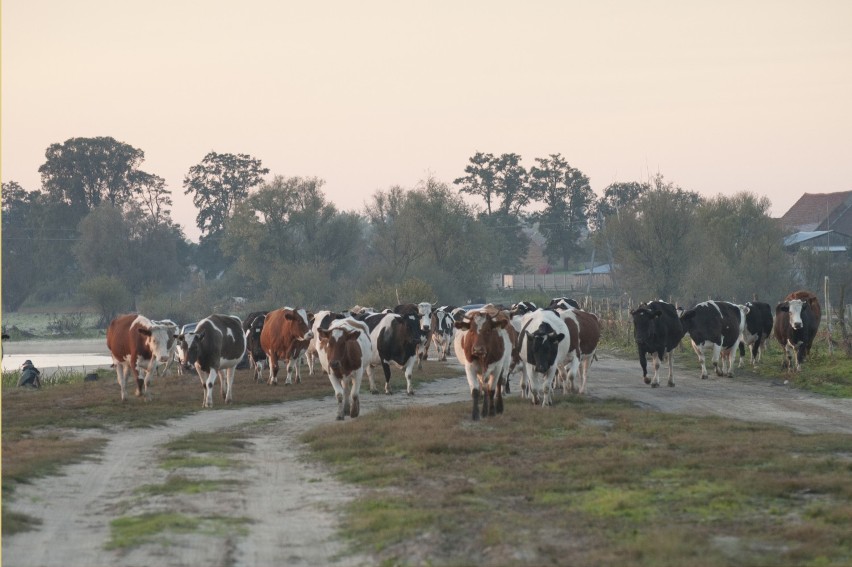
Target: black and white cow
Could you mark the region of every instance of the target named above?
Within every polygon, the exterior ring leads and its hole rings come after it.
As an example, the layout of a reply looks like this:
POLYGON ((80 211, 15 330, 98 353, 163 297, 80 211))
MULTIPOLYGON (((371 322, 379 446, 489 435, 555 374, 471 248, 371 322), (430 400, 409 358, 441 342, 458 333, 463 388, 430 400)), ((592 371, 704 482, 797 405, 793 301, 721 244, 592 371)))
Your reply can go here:
POLYGON ((414 314, 401 315, 396 313, 379 313, 366 316, 363 320, 369 327, 372 347, 370 366, 367 371, 371 393, 378 393, 373 376, 373 369, 378 366, 382 367, 385 379, 385 394, 391 394, 390 381, 390 367, 391 363, 403 369, 407 384, 407 393, 411 396, 414 392, 411 380, 414 365, 417 359, 417 349, 421 341, 421 329, 418 316, 414 314))
POLYGON ((243 328, 246 339, 246 348, 249 361, 249 365, 253 372, 255 382, 262 382, 262 372, 268 359, 266 353, 262 348, 260 339, 267 314, 267 310, 249 313, 243 321, 243 328))
POLYGON ((454 325, 455 321, 451 313, 454 307, 450 306, 440 306, 432 311, 430 325, 432 342, 437 350, 440 361, 446 361, 448 352, 454 335, 454 325))
POLYGON ((190 345, 185 335, 181 335, 179 339, 186 349, 188 362, 195 367, 204 390, 203 407, 213 407, 213 396, 212 391, 218 374, 222 372, 221 385, 222 398, 228 403, 233 402, 233 381, 236 367, 244 357, 246 349, 246 341, 242 326, 242 321, 236 316, 213 314, 197 323, 190 345))
POLYGON ((638 350, 640 365, 642 369, 644 382, 654 387, 659 387, 659 368, 667 358, 669 367, 668 386, 675 386, 673 375, 673 358, 672 351, 677 347, 685 333, 675 306, 666 302, 657 300, 641 304, 636 309, 631 311, 634 327, 634 335, 638 350), (652 354, 654 369, 653 379, 648 377, 646 354, 652 354))
POLYGON ((733 356, 736 351, 745 326, 745 319, 748 309, 744 306, 736 305, 730 302, 709 300, 698 304, 683 313, 680 318, 684 331, 690 335, 692 345, 701 363, 702 379, 708 378, 703 349, 711 346, 713 350, 712 362, 717 376, 724 376, 733 377, 733 356))
POLYGON ((422 362, 428 357, 428 348, 431 338, 431 315, 432 305, 428 302, 423 302, 416 304, 401 304, 396 306, 392 311, 405 317, 413 315, 418 318, 419 330, 419 343, 417 349, 417 359, 418 369, 422 369, 422 362))
POLYGON ((766 343, 772 332, 774 322, 772 309, 769 304, 755 301, 744 304, 748 309, 745 327, 739 347, 739 362, 738 367, 742 367, 742 362, 745 355, 745 349, 749 348, 751 355, 751 362, 753 367, 760 363, 761 354, 766 348, 766 343))
MULTIPOLYGON (((529 392, 533 404, 550 405, 555 376, 569 360, 572 347, 570 333, 565 323, 558 313, 549 309, 532 312, 524 316, 522 329, 518 337, 518 354, 524 367, 521 388, 523 392, 529 392)), ((570 360, 574 373, 578 370, 579 359, 575 356, 570 360)))
POLYGON ((556 309, 566 309, 571 308, 580 309, 580 306, 578 302, 572 298, 564 297, 557 298, 553 298, 547 308, 556 309))

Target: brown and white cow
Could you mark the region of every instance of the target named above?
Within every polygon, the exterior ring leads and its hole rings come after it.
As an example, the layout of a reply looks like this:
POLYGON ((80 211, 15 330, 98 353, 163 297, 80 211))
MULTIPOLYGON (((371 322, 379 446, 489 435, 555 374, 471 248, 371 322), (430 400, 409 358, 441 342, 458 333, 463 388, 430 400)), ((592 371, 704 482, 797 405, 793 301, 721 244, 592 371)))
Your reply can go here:
POLYGON ((370 363, 372 348, 368 326, 363 322, 349 318, 333 320, 328 328, 318 328, 317 332, 319 339, 318 352, 323 353, 319 358, 335 392, 338 405, 337 420, 343 420, 346 413, 353 417, 358 417, 360 410, 360 389, 363 376, 370 363))
POLYGON ((479 400, 482 396, 482 416, 492 416, 503 413, 502 381, 511 361, 512 345, 505 328, 509 323, 508 318, 499 317, 495 318, 483 311, 471 311, 462 321, 454 323, 458 330, 454 338, 454 350, 459 361, 463 363, 472 398, 472 420, 480 420, 479 400))
POLYGON ((168 344, 170 339, 169 330, 165 325, 157 325, 144 316, 136 314, 126 314, 118 317, 111 322, 107 331, 107 344, 113 359, 121 392, 121 400, 126 401, 126 381, 128 373, 132 373, 137 383, 136 396, 140 396, 147 391, 148 382, 158 363, 166 363, 168 359, 168 344), (144 376, 140 378, 140 368, 144 376))
MULTIPOLYGON (((577 358, 579 363, 576 367, 578 376, 580 382, 579 389, 575 390, 574 377, 574 370, 567 371, 567 390, 581 394, 585 393, 588 371, 594 358, 600 338, 600 325, 597 315, 584 310, 572 308, 556 309, 567 326, 572 339, 576 336, 576 341, 572 340, 573 356, 577 358)), ((563 393, 566 393, 566 383, 563 381, 563 393)))
POLYGON ((307 313, 304 309, 296 309, 285 307, 267 313, 261 336, 261 346, 266 353, 270 363, 270 368, 268 384, 272 385, 278 383, 279 360, 284 360, 286 364, 286 375, 285 384, 292 384, 291 377, 291 364, 295 362, 295 375, 297 383, 301 383, 299 360, 301 356, 307 349, 313 335, 307 313))
POLYGON ((306 353, 309 375, 313 376, 314 372, 315 360, 320 359, 321 372, 325 369, 325 364, 321 361, 324 354, 319 351, 319 345, 320 339, 318 331, 321 328, 328 329, 334 321, 344 319, 346 315, 328 310, 322 310, 317 312, 314 316, 311 329, 313 335, 306 353))

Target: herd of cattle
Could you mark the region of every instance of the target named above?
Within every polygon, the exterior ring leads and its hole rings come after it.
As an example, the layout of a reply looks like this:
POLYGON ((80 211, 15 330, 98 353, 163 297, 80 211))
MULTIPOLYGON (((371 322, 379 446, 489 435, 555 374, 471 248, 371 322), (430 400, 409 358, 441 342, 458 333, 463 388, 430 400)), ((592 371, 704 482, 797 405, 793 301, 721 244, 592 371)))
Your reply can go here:
MULTIPOLYGON (((312 375, 317 359, 332 384, 337 402, 337 420, 360 415, 359 391, 366 372, 372 393, 379 393, 372 372, 382 366, 385 393, 390 394, 391 363, 404 370, 408 394, 412 394, 412 368, 426 359, 433 343, 441 360, 446 360, 451 342, 457 359, 463 364, 471 394, 473 419, 503 413, 503 393, 510 393, 509 379, 519 369, 521 395, 540 405, 551 405, 551 394, 560 382, 563 390, 583 394, 601 334, 600 318, 569 298, 554 298, 546 309, 523 301, 508 308, 491 304, 463 307, 404 304, 380 312, 358 307, 346 312, 321 311, 315 314, 289 307, 249 314, 245 319, 216 313, 193 325, 180 328, 171 320, 154 321, 137 314, 122 315, 110 323, 106 341, 115 365, 122 401, 126 400, 126 381, 131 373, 136 381, 136 396, 146 395, 153 373, 166 370, 175 359, 179 373, 194 366, 204 390, 203 407, 213 406, 213 386, 219 377, 222 398, 232 403, 235 367, 246 357, 257 381, 262 381, 266 369, 268 384, 278 384, 279 362, 286 363, 285 384, 301 383, 300 361, 304 358, 312 375)), ((797 370, 811 348, 821 317, 820 303, 813 293, 798 290, 776 306, 774 318, 770 305, 753 301, 743 305, 722 301, 706 301, 684 311, 665 301, 644 302, 631 312, 644 383, 658 387, 660 365, 668 360, 668 386, 674 386, 671 352, 687 333, 701 364, 702 379, 708 376, 703 349, 713 347, 712 361, 717 375, 733 376, 733 359, 739 347, 740 366, 747 346, 755 365, 772 333, 785 350, 785 366, 797 370), (647 355, 652 354, 654 378, 648 378, 647 355)))

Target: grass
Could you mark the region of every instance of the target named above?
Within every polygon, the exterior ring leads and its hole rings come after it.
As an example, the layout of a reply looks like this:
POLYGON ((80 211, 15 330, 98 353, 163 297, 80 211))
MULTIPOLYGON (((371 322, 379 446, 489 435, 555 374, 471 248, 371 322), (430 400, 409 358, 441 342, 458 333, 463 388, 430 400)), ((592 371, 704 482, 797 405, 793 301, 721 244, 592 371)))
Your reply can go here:
POLYGON ((382 564, 405 565, 414 557, 428 557, 432 564, 538 564, 725 565, 844 565, 852 562, 852 536, 847 529, 852 518, 852 464, 849 435, 799 435, 783 428, 721 419, 659 414, 619 401, 602 402, 562 397, 550 410, 530 407, 527 402, 512 397, 503 416, 476 424, 468 421, 468 403, 372 413, 343 427, 322 426, 304 437, 319 458, 331 465, 341 479, 366 488, 366 495, 350 506, 344 519, 345 533, 356 548, 376 555, 382 564))
POLYGON ((53 311, 30 311, 23 309, 2 314, 2 324, 4 331, 8 333, 13 341, 32 339, 36 337, 40 339, 58 339, 95 338, 105 336, 105 330, 94 328, 99 320, 99 315, 91 312, 82 311, 77 308, 71 309, 58 307, 53 311))
POLYGON ((220 537, 231 535, 245 535, 248 531, 247 525, 251 522, 246 518, 237 518, 218 516, 196 517, 175 513, 153 513, 137 516, 121 517, 111 522, 111 537, 105 549, 130 549, 144 544, 159 543, 166 547, 170 545, 177 535, 193 534, 220 537))

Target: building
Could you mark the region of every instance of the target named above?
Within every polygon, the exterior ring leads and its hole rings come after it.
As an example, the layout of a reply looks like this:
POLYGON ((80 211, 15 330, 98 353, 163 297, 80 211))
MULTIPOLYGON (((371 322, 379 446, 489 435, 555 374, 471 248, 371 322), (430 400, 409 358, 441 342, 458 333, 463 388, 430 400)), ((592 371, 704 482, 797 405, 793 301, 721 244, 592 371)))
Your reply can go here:
POLYGON ((814 194, 805 192, 799 199, 780 219, 782 226, 787 233, 823 231, 833 231, 845 235, 852 235, 852 191, 814 194))

